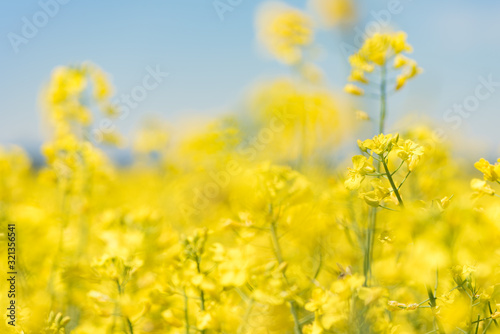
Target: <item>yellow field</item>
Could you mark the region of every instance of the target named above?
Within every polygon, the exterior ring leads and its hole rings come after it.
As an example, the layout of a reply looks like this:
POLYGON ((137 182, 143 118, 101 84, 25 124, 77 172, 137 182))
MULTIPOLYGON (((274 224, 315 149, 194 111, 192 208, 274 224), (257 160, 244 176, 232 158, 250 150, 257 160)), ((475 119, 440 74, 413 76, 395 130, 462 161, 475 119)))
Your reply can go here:
MULTIPOLYGON (((301 11, 287 6, 267 6, 257 16, 257 33, 261 43, 277 60, 290 67, 293 75, 263 84, 249 95, 246 113, 224 117, 181 133, 159 118, 146 121, 132 138, 124 138, 115 125, 124 112, 112 103, 113 90, 106 74, 93 63, 56 67, 41 95, 43 114, 50 133, 42 149, 47 164, 40 168, 32 167, 28 155, 18 147, 0 147, 0 205, 2 274, 10 272, 0 285, 2 311, 6 314, 1 333, 65 333, 84 334, 107 333, 307 333, 498 333, 500 310, 500 199, 494 191, 500 181, 500 165, 454 158, 450 144, 442 141, 429 125, 417 124, 386 134, 385 118, 390 112, 390 98, 422 73, 417 60, 409 58, 411 37, 402 32, 374 33, 350 59, 351 69, 344 92, 331 92, 323 83, 321 71, 308 59, 307 50, 314 42, 312 20, 301 11), (131 166, 120 166, 103 154, 102 146, 131 147, 135 157, 131 166), (367 94, 374 95, 368 111, 354 110, 353 103, 367 94), (346 139, 355 134, 359 138, 357 150, 346 155, 346 139)), ((328 10, 331 20, 348 19, 354 14, 349 1, 336 1, 339 6, 328 10)))

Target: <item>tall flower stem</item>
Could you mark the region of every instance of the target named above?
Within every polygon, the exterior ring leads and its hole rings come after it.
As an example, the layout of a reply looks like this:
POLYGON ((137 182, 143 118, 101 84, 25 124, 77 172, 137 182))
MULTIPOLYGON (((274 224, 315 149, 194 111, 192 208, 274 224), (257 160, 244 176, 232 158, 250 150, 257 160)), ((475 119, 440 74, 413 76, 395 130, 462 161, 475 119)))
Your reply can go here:
POLYGON ((385 63, 381 68, 381 73, 380 94, 380 113, 379 128, 379 132, 380 134, 384 132, 386 114, 387 110, 387 88, 386 90, 387 82, 387 71, 385 63))
MULTIPOLYGON (((200 309, 201 307, 201 311, 205 311, 205 297, 203 289, 201 287, 199 288, 200 294, 200 298, 201 304, 200 309)), ((200 257, 197 256, 196 259, 197 272, 201 275, 202 274, 201 267, 201 261, 200 257)), ((201 333, 204 334, 207 332, 205 330, 201 330, 201 333)))
MULTIPOLYGON (((280 244, 279 243, 279 239, 277 233, 276 221, 272 221, 271 224, 270 229, 272 242, 274 251, 279 264, 281 265, 284 262, 280 244)), ((290 309, 291 313, 294 320, 294 334, 302 334, 301 323, 298 315, 297 308, 295 301, 291 300, 289 301, 290 309)), ((286 284, 289 285, 288 279, 285 272, 282 271, 283 278, 286 284)))
MULTIPOLYGON (((366 235, 366 242, 364 258, 364 275, 365 277, 364 286, 369 286, 372 273, 371 270, 373 256, 373 252, 377 217, 377 208, 371 208, 369 215, 369 223, 366 235)), ((380 134, 384 133, 386 115, 387 113, 387 71, 385 63, 381 68, 380 97, 380 104, 379 133, 380 134)), ((380 161, 377 165, 377 173, 379 173, 381 169, 381 165, 380 161)))
POLYGON ((184 313, 185 329, 185 333, 188 334, 190 333, 189 318, 189 302, 187 294, 185 289, 185 287, 183 291, 184 299, 184 313))
POLYGON ((398 186, 397 188, 392 177, 392 175, 389 170, 386 161, 385 163, 385 159, 381 154, 380 156, 381 160, 387 177, 392 188, 401 207, 404 208, 404 204, 400 195, 398 186))

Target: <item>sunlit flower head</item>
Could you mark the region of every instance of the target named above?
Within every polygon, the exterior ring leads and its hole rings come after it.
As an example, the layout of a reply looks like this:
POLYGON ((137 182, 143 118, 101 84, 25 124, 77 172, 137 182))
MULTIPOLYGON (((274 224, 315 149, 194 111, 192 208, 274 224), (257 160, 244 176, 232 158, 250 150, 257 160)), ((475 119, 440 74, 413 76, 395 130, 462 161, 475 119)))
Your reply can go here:
MULTIPOLYGON (((354 82, 361 84, 369 84, 370 80, 367 75, 382 75, 383 82, 385 82, 387 73, 391 68, 388 63, 392 59, 394 59, 393 70, 399 71, 394 84, 394 89, 399 90, 405 85, 408 80, 413 78, 422 71, 415 61, 402 54, 412 52, 412 48, 406 41, 406 33, 402 32, 395 32, 393 33, 376 33, 366 39, 359 51, 349 57, 352 70, 348 80, 354 82), (381 71, 374 71, 378 69, 381 71)), ((355 89, 345 90, 352 94, 358 95, 355 89)))
POLYGON ((313 40, 312 22, 306 14, 299 10, 282 3, 274 2, 263 5, 259 10, 256 21, 258 33, 258 39, 272 55, 281 61, 287 64, 296 64, 302 61, 305 48, 311 44, 313 40))
POLYGON ((356 18, 357 11, 355 3, 353 0, 310 0, 311 5, 320 17, 323 24, 328 27, 351 24, 356 18))

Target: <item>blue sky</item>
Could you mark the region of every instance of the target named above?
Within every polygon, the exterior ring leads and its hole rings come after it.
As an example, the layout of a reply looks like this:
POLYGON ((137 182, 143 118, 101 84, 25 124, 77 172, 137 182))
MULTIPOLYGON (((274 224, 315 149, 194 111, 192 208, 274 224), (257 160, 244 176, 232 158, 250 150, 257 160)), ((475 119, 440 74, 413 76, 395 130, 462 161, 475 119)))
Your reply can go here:
MULTIPOLYGON (((142 81, 148 66, 157 66, 170 74, 119 126, 128 134, 144 115, 151 112, 159 114, 172 121, 187 117, 194 118, 222 114, 236 107, 253 83, 262 78, 271 78, 288 72, 284 66, 260 54, 255 42, 254 15, 262 0, 243 0, 220 20, 211 0, 129 1, 68 0, 59 6, 58 12, 15 52, 9 40, 9 33, 22 35, 23 17, 31 21, 48 0, 36 1, 32 0, 16 1, 11 0, 0 3, 0 89, 2 93, 2 108, 0 114, 0 144, 15 143, 35 149, 43 139, 37 102, 39 92, 55 66, 91 60, 111 75, 118 93, 127 93, 142 81)), ((415 112, 421 117, 431 117, 452 139, 457 135, 475 140, 462 142, 480 146, 476 154, 500 155, 500 85, 465 118, 456 130, 451 126, 457 123, 443 119, 448 109, 474 95, 481 76, 500 83, 500 1, 492 0, 401 0, 402 12, 391 17, 391 26, 406 31, 415 50, 413 56, 426 71, 391 102, 389 128, 406 113, 415 112)), ((345 82, 347 66, 339 51, 340 35, 331 31, 322 30, 317 32, 317 40, 323 55, 317 62, 326 73, 331 89, 340 89, 345 82)), ((366 24, 375 20, 371 12, 387 9, 388 1, 359 0, 361 12, 357 28, 364 29, 366 24)), ((299 8, 306 8, 306 0, 284 1, 299 8)))

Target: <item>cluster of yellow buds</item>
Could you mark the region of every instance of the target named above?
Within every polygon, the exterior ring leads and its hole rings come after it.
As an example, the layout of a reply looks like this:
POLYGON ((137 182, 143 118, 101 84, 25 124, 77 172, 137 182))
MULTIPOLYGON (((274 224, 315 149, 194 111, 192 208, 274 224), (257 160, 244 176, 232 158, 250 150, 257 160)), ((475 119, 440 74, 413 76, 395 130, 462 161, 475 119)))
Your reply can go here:
POLYGON ((109 160, 102 151, 87 141, 80 141, 74 136, 69 134, 61 136, 54 140, 46 143, 42 146, 42 151, 50 167, 44 170, 42 175, 44 179, 53 182, 57 181, 64 191, 76 194, 82 194, 90 177, 100 181, 111 180, 113 173, 113 169, 109 160))
POLYGON ((489 196, 493 196, 495 194, 495 190, 484 180, 483 180, 476 178, 472 179, 470 185, 472 189, 474 192, 472 197, 474 198, 478 198, 485 195, 489 196))
POLYGON ((453 195, 449 197, 447 196, 446 196, 442 198, 438 201, 437 200, 437 204, 440 210, 445 210, 450 204, 453 197, 453 195))
POLYGON ((500 157, 495 164, 495 165, 490 164, 487 160, 484 159, 480 159, 479 161, 474 164, 474 167, 483 173, 484 177, 485 180, 493 182, 500 182, 500 157))
POLYGON ((362 155, 357 155, 353 157, 352 156, 353 168, 348 168, 348 177, 345 182, 345 187, 350 190, 355 190, 359 188, 366 175, 370 174, 375 172, 375 169, 373 165, 373 159, 371 158, 369 159, 362 155))
POLYGON ((189 259, 199 263, 201 257, 205 251, 205 247, 207 240, 209 231, 205 228, 203 229, 197 229, 192 236, 184 236, 181 242, 184 250, 184 254, 188 260, 189 259))
POLYGON ((364 199, 368 205, 376 207, 379 206, 381 201, 389 198, 402 204, 398 191, 405 179, 401 183, 397 188, 392 177, 401 167, 406 162, 409 174, 414 170, 424 152, 424 148, 410 140, 404 140, 400 139, 399 134, 394 135, 390 134, 386 135, 380 134, 371 139, 367 139, 363 141, 358 140, 358 145, 362 152, 369 156, 361 155, 357 155, 352 158, 353 164, 353 168, 348 168, 348 173, 347 178, 344 184, 347 189, 352 190, 359 189, 363 180, 368 176, 377 177, 371 181, 373 190, 368 192, 360 192, 360 197, 364 199), (399 166, 394 172, 389 172, 388 168, 389 156, 390 152, 395 152, 397 156, 401 161, 399 166), (373 165, 373 160, 377 160, 385 169, 379 172, 373 165))
POLYGON ((60 66, 53 71, 50 81, 43 94, 44 108, 52 127, 53 132, 51 140, 45 143, 42 150, 50 168, 45 169, 43 173, 44 179, 52 182, 56 181, 61 185, 65 192, 70 191, 76 194, 88 194, 89 188, 86 186, 90 180, 96 177, 101 180, 109 180, 112 173, 111 165, 103 153, 93 143, 94 139, 116 146, 122 142, 122 136, 115 130, 109 130, 95 138, 95 131, 91 127, 95 124, 93 111, 97 110, 107 117, 118 117, 118 109, 111 101, 113 89, 105 73, 95 65, 87 62, 78 65, 70 66, 60 66))
POLYGON ((312 43, 313 39, 312 21, 306 14, 299 10, 280 3, 270 3, 264 7, 257 17, 257 24, 259 31, 258 37, 261 42, 278 60, 288 64, 299 64, 303 59, 303 49, 312 43))
POLYGON ((356 2, 353 0, 309 0, 312 6, 320 17, 323 24, 328 27, 338 26, 342 26, 352 24, 356 19, 357 13, 356 2))
POLYGON ((380 134, 373 137, 373 139, 367 139, 363 141, 358 140, 358 145, 361 151, 366 152, 371 151, 377 155, 381 155, 387 152, 390 152, 393 147, 398 144, 399 138, 399 133, 394 136, 391 134, 386 135, 380 134))
POLYGON ((402 144, 397 146, 396 149, 397 154, 400 159, 406 162, 409 171, 413 171, 417 164, 419 163, 420 159, 424 152, 424 148, 418 145, 410 140, 405 140, 402 144))
POLYGON ((492 196, 495 195, 495 191, 486 181, 500 183, 500 157, 494 165, 482 158, 474 164, 474 167, 483 173, 484 180, 482 180, 475 178, 471 180, 471 187, 474 191, 473 198, 477 198, 486 195, 492 196))
POLYGON ((132 276, 142 265, 142 261, 137 259, 127 261, 119 256, 115 256, 105 255, 100 258, 95 260, 92 266, 94 270, 98 273, 101 278, 111 280, 116 282, 121 290, 123 290, 125 286, 130 280, 132 276))
POLYGON ((46 326, 44 329, 43 334, 62 334, 66 333, 65 329, 66 325, 70 322, 70 318, 67 316, 65 317, 60 313, 55 314, 54 312, 50 312, 49 316, 46 322, 46 326))
MULTIPOLYGON (((401 71, 396 80, 395 89, 398 90, 403 87, 408 80, 413 78, 422 71, 418 66, 416 61, 405 56, 401 53, 407 52, 411 52, 412 48, 406 41, 407 35, 403 32, 398 32, 394 33, 377 33, 365 40, 363 45, 358 52, 348 58, 352 68, 348 81, 364 84, 369 84, 369 80, 366 75, 373 72, 378 67, 382 68, 385 76, 385 72, 387 68, 387 64, 390 59, 394 59, 393 68, 401 71)), ((356 95, 364 95, 364 90, 354 84, 347 84, 344 89, 347 92, 356 95)))
POLYGON ((391 187, 388 181, 384 179, 377 178, 370 181, 370 183, 373 189, 372 191, 365 192, 359 191, 359 197, 365 201, 369 205, 374 207, 378 207, 382 201, 386 200, 391 201, 397 204, 397 200, 394 196, 392 192, 391 187))
POLYGON ((418 65, 415 60, 411 59, 400 54, 397 54, 394 59, 394 69, 401 69, 401 73, 397 76, 396 81, 396 85, 395 89, 398 90, 402 88, 406 83, 406 82, 422 72, 422 69, 418 65))
MULTIPOLYGON (((93 118, 92 109, 99 109, 106 117, 114 117, 118 116, 118 109, 111 101, 113 89, 105 73, 97 66, 88 62, 73 66, 61 66, 55 69, 52 74, 51 79, 45 91, 43 98, 44 105, 55 132, 55 138, 71 135, 80 138, 91 135, 89 133, 89 126, 93 123, 93 118)), ((111 131, 107 131, 104 141, 111 144, 116 144, 120 143, 120 135, 111 131)))

